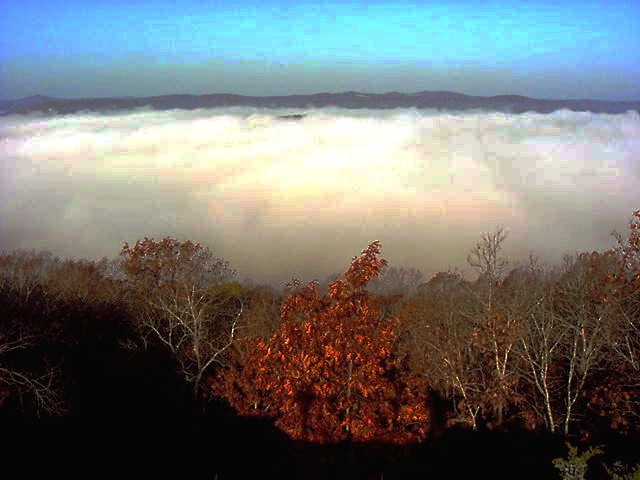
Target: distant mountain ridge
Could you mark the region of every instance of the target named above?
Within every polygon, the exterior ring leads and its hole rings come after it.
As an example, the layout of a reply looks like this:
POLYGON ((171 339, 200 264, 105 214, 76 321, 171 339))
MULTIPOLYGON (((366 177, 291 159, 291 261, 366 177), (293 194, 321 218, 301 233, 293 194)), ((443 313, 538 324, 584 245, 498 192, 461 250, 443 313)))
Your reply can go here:
POLYGON ((617 114, 632 110, 640 113, 640 101, 615 101, 584 99, 560 100, 538 99, 517 95, 475 96, 449 91, 424 91, 413 93, 390 92, 379 94, 349 91, 337 93, 321 93, 280 96, 249 96, 225 93, 217 93, 200 95, 180 94, 144 97, 121 97, 65 99, 36 95, 16 100, 8 100, 0 101, 0 115, 23 114, 38 112, 53 114, 70 114, 84 111, 101 112, 111 112, 146 107, 156 110, 181 109, 192 109, 239 106, 270 108, 286 108, 307 109, 333 106, 351 109, 383 109, 406 108, 432 109, 462 111, 476 109, 509 113, 521 113, 530 111, 547 114, 560 109, 617 114))

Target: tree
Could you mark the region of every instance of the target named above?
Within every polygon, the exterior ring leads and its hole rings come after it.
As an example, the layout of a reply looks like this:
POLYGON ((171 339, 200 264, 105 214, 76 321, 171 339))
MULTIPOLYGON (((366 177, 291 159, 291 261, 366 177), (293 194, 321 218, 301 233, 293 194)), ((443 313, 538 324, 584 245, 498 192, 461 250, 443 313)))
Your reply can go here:
POLYGON ((399 312, 401 320, 401 348, 410 360, 411 366, 432 384, 443 398, 452 402, 453 416, 449 422, 454 423, 463 422, 475 430, 478 426, 479 419, 488 403, 488 378, 485 374, 487 362, 477 344, 478 334, 473 325, 461 312, 468 310, 471 297, 467 283, 459 272, 440 272, 419 289, 419 295, 404 303, 399 312))
POLYGON ((464 422, 476 430, 482 423, 491 428, 503 425, 507 419, 517 418, 521 401, 520 380, 516 347, 523 332, 527 302, 525 286, 518 271, 514 270, 505 278, 502 273, 508 261, 499 255, 506 235, 501 227, 494 233, 486 233, 472 249, 467 262, 480 273, 475 282, 466 282, 460 272, 440 272, 418 288, 419 295, 405 303, 400 314, 403 321, 404 349, 413 353, 413 365, 436 385, 440 394, 452 402, 454 415, 450 422, 464 422))
POLYGON ((87 304, 94 304, 100 302, 117 303, 121 297, 122 292, 117 281, 104 275, 104 268, 100 268, 109 261, 105 259, 100 263, 84 259, 76 260, 67 259, 59 262, 48 273, 43 280, 43 286, 49 296, 66 302, 79 302, 87 304))
MULTIPOLYGON (((564 256, 564 266, 547 276, 541 270, 529 269, 529 279, 523 284, 522 297, 528 299, 521 310, 525 316, 524 329, 517 346, 521 377, 533 388, 527 404, 542 418, 551 432, 560 431, 567 435, 578 413, 590 413, 596 418, 605 417, 614 429, 625 430, 639 419, 637 387, 633 388, 632 364, 619 361, 633 358, 633 324, 630 312, 625 310, 624 278, 627 274, 620 270, 621 256, 610 250, 603 252, 579 253, 574 256, 564 256)), ((589 425, 591 431, 594 426, 592 418, 589 425)))
POLYGON ((568 435, 571 422, 574 416, 574 408, 583 394, 594 371, 606 364, 607 333, 615 321, 616 305, 608 300, 615 287, 605 280, 616 272, 617 263, 611 251, 602 253, 595 252, 579 254, 573 266, 566 272, 554 288, 552 298, 554 315, 557 315, 562 329, 562 348, 560 352, 564 368, 562 383, 563 387, 563 432, 568 435))
POLYGON ((525 413, 534 412, 529 422, 532 429, 539 422, 546 424, 548 430, 554 433, 557 429, 557 403, 561 381, 558 375, 559 358, 564 333, 560 319, 553 313, 551 298, 553 290, 548 274, 537 266, 537 262, 531 256, 528 268, 510 274, 514 295, 520 298, 520 313, 524 319, 522 332, 515 346, 515 352, 519 361, 517 366, 521 379, 531 387, 525 390, 526 401, 524 407, 525 413))
POLYGON ((246 351, 253 352, 222 372, 213 387, 215 392, 225 396, 241 414, 275 416, 277 426, 293 438, 317 442, 356 441, 376 440, 402 443, 423 439, 431 427, 432 416, 425 380, 412 374, 394 357, 394 342, 397 319, 381 315, 371 304, 371 295, 365 288, 367 283, 378 274, 387 261, 381 257, 381 245, 376 240, 354 258, 343 279, 336 279, 329 287, 327 295, 320 295, 317 281, 302 287, 297 279, 289 284, 290 293, 282 305, 280 314, 282 321, 279 331, 268 339, 255 341, 246 351))
POLYGON ((424 274, 417 268, 386 266, 381 271, 379 276, 373 278, 367 286, 367 290, 375 295, 401 295, 405 297, 410 297, 416 294, 418 286, 424 281, 424 274))
POLYGON ((189 241, 181 242, 168 236, 159 241, 146 237, 131 248, 125 242, 120 255, 125 259, 124 268, 128 284, 135 294, 132 300, 134 315, 137 319, 144 346, 153 338, 170 351, 176 360, 180 371, 185 380, 193 384, 194 395, 199 396, 203 377, 215 364, 223 364, 223 355, 233 343, 244 304, 242 298, 243 289, 238 283, 228 281, 235 273, 224 260, 214 256, 212 252, 198 243, 189 241))
POLYGON ((509 260, 499 255, 503 247, 502 245, 507 236, 504 227, 496 227, 495 232, 488 232, 483 234, 480 241, 473 246, 467 257, 467 263, 473 268, 477 270, 482 278, 487 279, 490 283, 494 283, 502 274, 509 260))
POLYGON ((57 367, 48 364, 38 370, 26 371, 20 368, 12 361, 12 357, 28 354, 29 350, 35 343, 32 337, 18 333, 12 335, 8 332, 0 332, 0 407, 11 394, 16 394, 22 405, 26 396, 31 398, 35 407, 36 414, 57 415, 63 413, 64 409, 58 390, 59 372, 57 367))
POLYGON ((125 241, 119 255, 125 259, 123 267, 129 284, 146 289, 151 289, 178 283, 196 285, 203 287, 215 286, 223 284, 236 276, 236 272, 230 267, 228 262, 214 255, 208 247, 203 247, 200 243, 189 240, 181 242, 171 237, 165 237, 161 240, 145 237, 131 247, 125 241))
POLYGON ((552 463, 560 473, 562 480, 585 480, 590 460, 594 457, 604 453, 599 447, 591 447, 579 454, 578 448, 570 443, 566 443, 568 450, 568 454, 566 458, 559 457, 554 459, 552 463))
POLYGON ((616 291, 621 307, 621 321, 617 329, 618 336, 613 343, 614 350, 624 362, 629 364, 631 370, 635 372, 636 382, 640 384, 640 209, 636 209, 633 213, 633 217, 628 224, 628 237, 625 241, 618 232, 611 232, 617 242, 616 252, 620 262, 620 268, 615 278, 610 277, 608 281, 617 283, 616 291))
POLYGON ((525 317, 524 330, 517 345, 518 356, 521 361, 520 374, 533 388, 539 401, 532 399, 529 404, 545 422, 550 432, 561 431, 567 435, 574 420, 578 407, 586 407, 585 397, 591 395, 589 388, 594 375, 610 362, 608 354, 608 334, 616 321, 617 307, 611 299, 615 287, 607 281, 616 270, 617 263, 611 251, 601 253, 580 253, 564 268, 559 278, 543 278, 542 273, 535 273, 528 283, 529 301, 523 312, 525 317))
POLYGON ((245 305, 241 319, 241 323, 238 328, 242 330, 241 334, 242 338, 267 339, 279 330, 280 324, 280 310, 283 300, 282 295, 278 293, 271 287, 262 285, 248 288, 245 285, 245 305))
POLYGON ((610 428, 622 433, 627 433, 639 430, 640 420, 640 209, 636 209, 628 224, 628 235, 626 239, 616 232, 612 232, 618 245, 614 251, 619 267, 618 272, 610 273, 603 279, 603 286, 608 286, 599 297, 600 302, 611 306, 614 317, 606 334, 607 339, 606 352, 610 366, 598 379, 598 383, 589 396, 588 406, 592 413, 608 421, 610 428))
POLYGON ((32 292, 44 283, 47 274, 53 270, 59 262, 58 258, 48 251, 40 251, 19 249, 0 256, 0 286, 8 287, 22 295, 27 302, 32 292))
POLYGON ((37 415, 59 415, 66 412, 60 389, 61 380, 59 362, 52 361, 43 345, 52 326, 48 315, 53 306, 51 301, 46 296, 40 283, 41 275, 34 275, 44 263, 33 259, 43 259, 31 253, 26 259, 21 254, 2 257, 4 265, 10 264, 11 268, 4 271, 5 281, 0 283, 0 406, 11 398, 17 400, 23 412, 31 408, 37 415), (18 280, 15 284, 10 281, 12 278, 18 280))
POLYGON ((517 378, 513 357, 514 346, 520 334, 522 319, 517 310, 512 308, 514 302, 504 292, 503 272, 509 261, 500 255, 507 235, 503 227, 497 227, 494 233, 484 233, 471 250, 467 258, 467 263, 479 272, 479 277, 469 290, 472 295, 471 309, 462 312, 474 328, 474 337, 473 347, 481 351, 477 354, 486 360, 481 365, 488 368, 485 374, 487 390, 484 395, 491 399, 487 404, 495 411, 497 424, 503 424, 505 411, 514 395, 517 378))

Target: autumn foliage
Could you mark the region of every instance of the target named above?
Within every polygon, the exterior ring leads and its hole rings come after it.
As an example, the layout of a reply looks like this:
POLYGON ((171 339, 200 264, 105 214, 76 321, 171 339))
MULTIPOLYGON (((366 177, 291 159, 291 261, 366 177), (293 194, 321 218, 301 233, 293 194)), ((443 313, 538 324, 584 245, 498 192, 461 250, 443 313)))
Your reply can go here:
POLYGON ((152 289, 168 285, 183 284, 197 285, 201 287, 221 284, 236 274, 226 261, 214 255, 210 249, 202 246, 199 242, 188 240, 182 242, 172 237, 165 237, 160 240, 145 237, 132 246, 125 242, 119 255, 124 261, 124 272, 132 284, 139 288, 152 289))
POLYGON ((502 257, 503 229, 483 235, 466 260, 479 274, 469 280, 459 271, 439 272, 424 283, 419 271, 388 267, 379 242, 368 245, 341 276, 333 275, 325 287, 292 281, 285 292, 261 286, 248 287, 232 280, 236 273, 227 262, 196 241, 145 237, 132 245, 124 244, 117 258, 95 261, 57 258, 46 252, 15 251, 0 257, 0 416, 21 410, 55 416, 110 403, 118 396, 130 402, 121 380, 130 376, 130 392, 150 392, 139 397, 144 413, 163 396, 139 385, 163 369, 176 391, 186 391, 202 414, 206 411, 205 397, 224 397, 241 415, 270 417, 292 439, 321 443, 369 441, 408 444, 431 438, 442 428, 509 431, 523 429, 588 439, 607 432, 629 436, 640 434, 640 210, 634 211, 625 236, 614 233, 618 248, 565 255, 560 265, 541 265, 533 253, 523 265, 502 257))
POLYGON ((213 388, 215 392, 224 395, 239 412, 246 415, 265 415, 275 417, 276 425, 293 438, 314 442, 359 441, 385 441, 403 443, 424 439, 431 427, 432 417, 427 386, 421 377, 406 371, 394 356, 394 343, 398 319, 381 315, 372 304, 371 294, 364 288, 387 262, 381 256, 381 245, 377 241, 370 244, 359 256, 354 258, 343 279, 337 279, 329 287, 327 296, 319 294, 317 281, 302 287, 296 279, 289 285, 291 292, 282 305, 280 315, 282 323, 279 331, 266 340, 250 339, 251 348, 242 349, 249 354, 237 358, 231 367, 223 371, 213 388))

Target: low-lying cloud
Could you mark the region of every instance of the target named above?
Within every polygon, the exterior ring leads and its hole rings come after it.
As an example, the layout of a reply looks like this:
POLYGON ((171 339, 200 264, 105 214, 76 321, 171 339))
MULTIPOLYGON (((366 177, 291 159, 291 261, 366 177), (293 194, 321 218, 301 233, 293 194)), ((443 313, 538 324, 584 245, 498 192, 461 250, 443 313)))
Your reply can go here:
POLYGON ((609 233, 613 228, 623 231, 632 210, 640 206, 640 118, 635 111, 622 115, 578 113, 563 110, 552 114, 450 113, 410 110, 360 110, 324 109, 308 111, 302 120, 278 118, 293 111, 237 108, 188 111, 136 111, 123 114, 80 114, 54 117, 30 116, 5 117, 0 126, 0 249, 28 248, 47 249, 61 256, 96 257, 117 255, 122 241, 132 242, 141 237, 170 235, 202 241, 239 270, 239 277, 280 286, 293 276, 306 281, 343 271, 351 259, 373 239, 379 239, 392 265, 418 267, 428 274, 454 266, 463 268, 467 252, 483 233, 501 224, 510 230, 505 253, 516 260, 531 251, 552 262, 568 251, 608 248, 613 244, 609 233))

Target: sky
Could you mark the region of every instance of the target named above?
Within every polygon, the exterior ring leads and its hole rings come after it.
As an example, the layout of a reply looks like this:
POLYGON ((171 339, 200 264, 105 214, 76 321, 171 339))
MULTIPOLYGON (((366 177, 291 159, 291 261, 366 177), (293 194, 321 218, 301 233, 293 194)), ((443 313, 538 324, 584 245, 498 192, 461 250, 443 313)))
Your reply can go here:
POLYGON ((306 282, 345 272, 351 259, 374 240, 379 240, 390 266, 419 268, 426 276, 457 267, 471 277, 464 260, 482 234, 502 225, 508 234, 503 253, 514 262, 526 260, 530 251, 549 264, 559 263, 563 254, 615 247, 610 231, 626 232, 626 224, 640 199, 640 117, 636 111, 615 115, 560 110, 550 114, 460 113, 407 109, 367 111, 330 108, 310 110, 301 121, 278 118, 292 111, 242 108, 204 110, 133 111, 109 114, 86 113, 52 116, 38 114, 7 116, 0 124, 0 250, 26 249, 49 250, 57 255, 81 258, 116 257, 124 240, 131 244, 147 235, 159 239, 167 235, 202 242, 238 270, 238 278, 279 288, 294 277, 306 282))
MULTIPOLYGON (((462 113, 411 109, 379 110, 309 109, 299 122, 278 118, 297 111, 239 108, 189 111, 142 109, 109 114, 19 115, 0 118, 0 250, 42 248, 63 256, 93 258, 118 255, 122 242, 169 235, 206 244, 238 270, 240 278, 281 287, 294 276, 305 282, 345 271, 351 259, 374 240, 380 240, 391 266, 418 267, 427 275, 450 268, 465 268, 466 255, 483 233, 502 225, 509 231, 504 253, 515 260, 526 258, 530 251, 553 263, 566 253, 612 247, 611 229, 623 232, 632 211, 640 206, 640 118, 637 112, 615 115, 560 110, 549 114, 462 113)), ((4 0, 0 17, 0 98, 11 99, 37 94, 66 98, 224 92, 260 96, 355 90, 370 93, 448 90, 475 95, 519 94, 537 98, 640 100, 640 2, 575 0, 394 2, 380 0, 319 2, 275 0, 196 1, 186 0, 4 0)))
POLYGON ((147 96, 180 93, 200 94, 222 92, 261 96, 356 90, 371 93, 394 91, 450 90, 473 95, 519 94, 537 98, 587 98, 611 100, 640 100, 640 2, 633 0, 588 1, 584 0, 421 1, 385 0, 350 1, 236 0, 232 1, 175 0, 3 0, 0 18, 0 98, 11 99, 37 94, 68 98, 119 96, 147 96))

